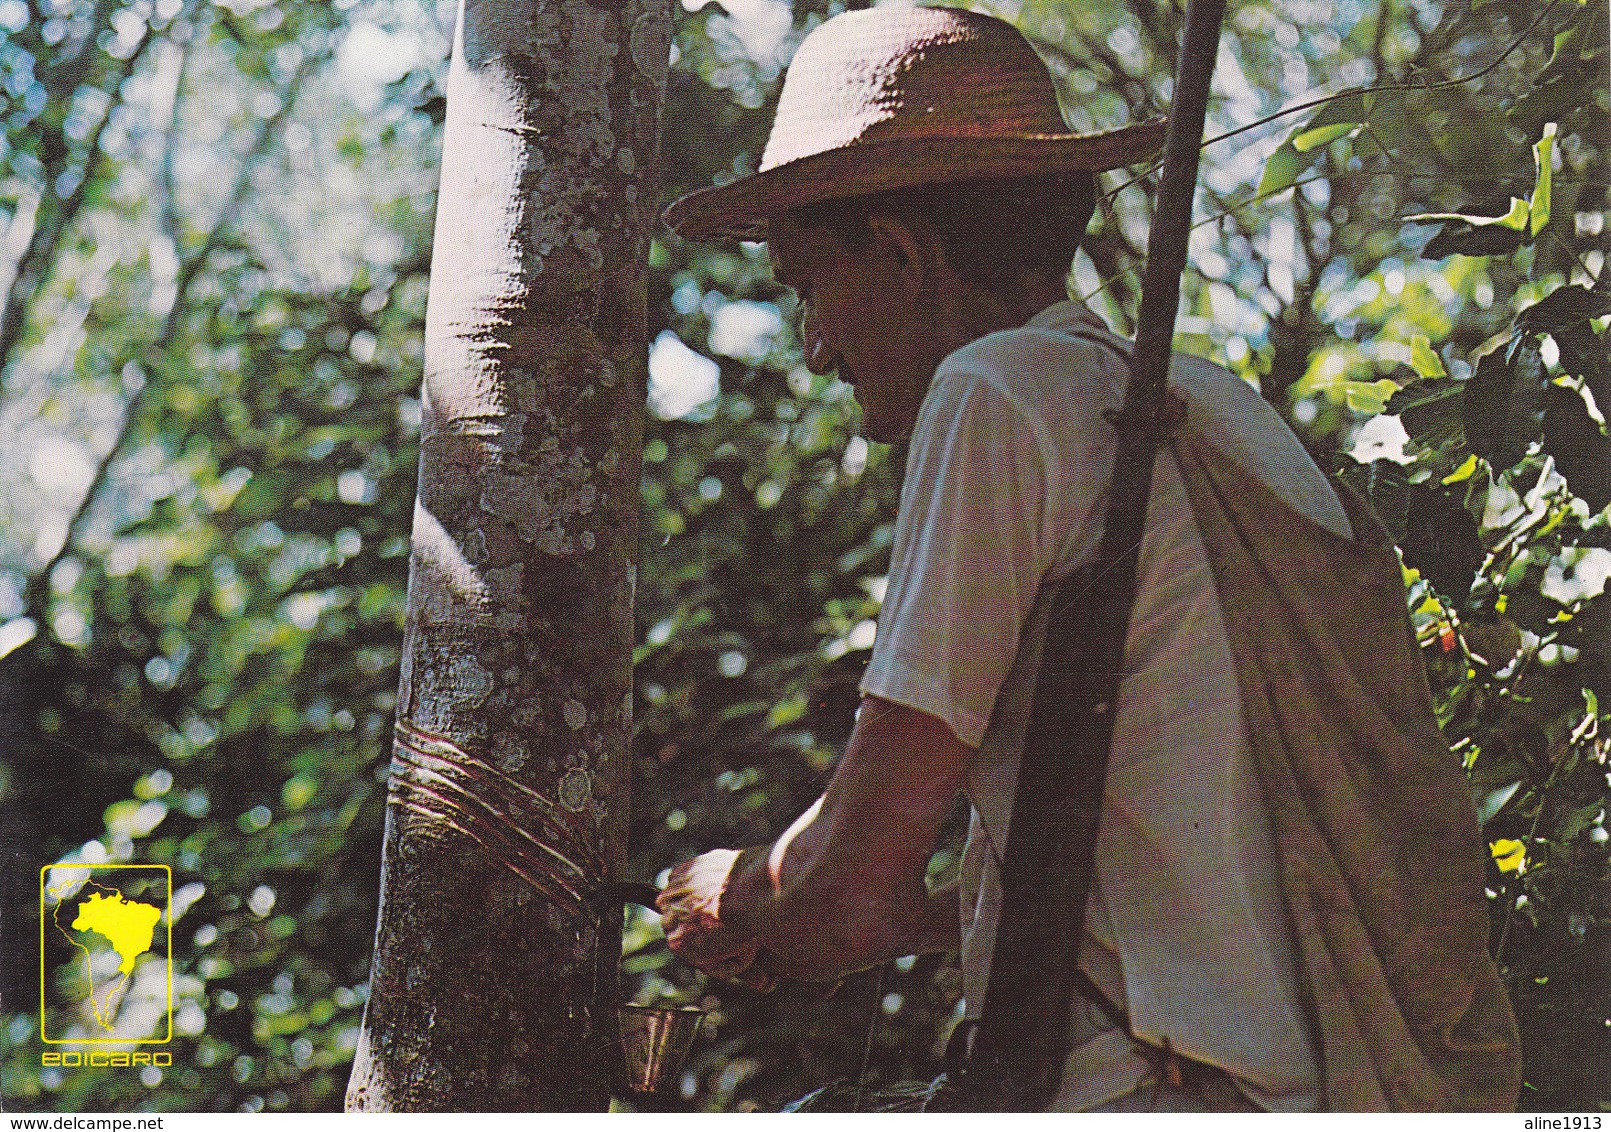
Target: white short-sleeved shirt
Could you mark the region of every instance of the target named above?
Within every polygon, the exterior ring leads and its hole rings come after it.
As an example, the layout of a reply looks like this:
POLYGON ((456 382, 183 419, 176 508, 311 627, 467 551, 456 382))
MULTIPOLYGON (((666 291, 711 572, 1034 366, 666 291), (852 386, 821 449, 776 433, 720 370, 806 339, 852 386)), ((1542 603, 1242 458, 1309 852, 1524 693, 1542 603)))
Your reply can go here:
MULTIPOLYGON (((1234 667, 1210 567, 1174 459, 1159 455, 1139 571, 1100 829, 1081 965, 1108 997, 1127 1011, 1135 1036, 1229 1071, 1253 1101, 1272 1109, 1313 1109, 1318 1097, 1316 1061, 1303 1013, 1271 833, 1251 761, 1234 667)), ((1081 305, 1062 302, 1017 328, 978 339, 943 360, 922 405, 908 455, 888 587, 862 691, 935 715, 977 751, 966 784, 975 811, 963 868, 963 973, 970 1015, 981 1007, 1000 906, 999 867, 1044 626, 1042 595, 1096 553, 1116 440, 1102 413, 1121 403, 1127 374, 1124 344, 1081 305)), ((1217 366, 1181 354, 1172 365, 1171 384, 1187 403, 1190 426, 1301 512, 1348 538, 1348 521, 1333 491, 1285 424, 1253 388, 1217 366)), ((1085 1017, 1055 1109, 1095 1108, 1137 1088, 1149 1070, 1128 1036, 1085 1017)))

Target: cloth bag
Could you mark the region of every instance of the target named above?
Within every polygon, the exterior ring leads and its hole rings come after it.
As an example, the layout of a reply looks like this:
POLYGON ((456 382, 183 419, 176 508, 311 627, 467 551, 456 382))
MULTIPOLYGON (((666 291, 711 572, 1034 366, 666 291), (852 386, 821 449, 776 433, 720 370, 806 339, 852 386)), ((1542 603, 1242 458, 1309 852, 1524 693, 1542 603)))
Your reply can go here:
POLYGON ((1490 925, 1482 871, 1485 849, 1464 772, 1437 729, 1426 673, 1406 610, 1401 568, 1393 543, 1370 508, 1344 485, 1337 486, 1356 537, 1345 541, 1287 505, 1254 476, 1187 429, 1173 443, 1194 516, 1209 556, 1233 653, 1255 765, 1274 831, 1284 890, 1320 1055, 1324 1104, 1329 1111, 1512 1110, 1521 1084, 1517 1025, 1487 945, 1490 925))

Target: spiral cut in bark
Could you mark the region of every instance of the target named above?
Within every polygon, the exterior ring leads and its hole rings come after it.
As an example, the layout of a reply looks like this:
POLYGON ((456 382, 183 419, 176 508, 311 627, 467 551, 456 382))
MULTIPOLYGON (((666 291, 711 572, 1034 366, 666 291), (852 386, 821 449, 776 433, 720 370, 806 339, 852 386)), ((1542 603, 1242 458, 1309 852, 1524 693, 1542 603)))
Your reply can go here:
POLYGON ((586 894, 600 887, 606 866, 592 839, 573 831, 560 804, 524 785, 444 737, 426 731, 400 718, 395 727, 389 801, 437 826, 469 837, 544 897, 571 910, 580 910, 586 894))

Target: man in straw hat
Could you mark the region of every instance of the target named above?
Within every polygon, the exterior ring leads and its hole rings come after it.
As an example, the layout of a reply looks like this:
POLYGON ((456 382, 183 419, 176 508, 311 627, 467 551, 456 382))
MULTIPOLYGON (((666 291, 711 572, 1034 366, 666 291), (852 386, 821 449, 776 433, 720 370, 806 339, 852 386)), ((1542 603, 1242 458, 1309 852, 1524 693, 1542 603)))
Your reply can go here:
MULTIPOLYGON (((807 364, 853 385, 869 439, 909 445, 887 590, 854 733, 824 795, 771 846, 709 852, 672 870, 660 902, 672 950, 709 972, 764 987, 776 975, 821 980, 921 950, 960 950, 968 1015, 978 1017, 1001 905, 1000 858, 1053 584, 1091 559, 1099 539, 1116 438, 1105 416, 1123 400, 1129 345, 1066 293, 1066 273, 1095 203, 1094 173, 1144 160, 1162 143, 1161 122, 1082 136, 1067 132, 1049 73, 1025 39, 1004 21, 960 10, 887 5, 830 18, 802 43, 788 72, 760 172, 677 200, 665 220, 687 239, 743 234, 768 240, 775 276, 798 292, 807 364), (960 885, 929 893, 924 880, 929 853, 960 792, 973 806, 960 885)), ((1142 551, 1080 959, 1086 998, 1070 1021, 1072 1049, 1053 1108, 1133 1111, 1397 1106, 1402 1096, 1321 1063, 1382 1013, 1350 999, 1344 1037, 1334 1039, 1329 993, 1345 999, 1359 980, 1345 970, 1337 990, 1307 958, 1335 942, 1294 906, 1257 756, 1215 575, 1179 460, 1159 459, 1142 551)), ((1211 364, 1180 356, 1171 373, 1192 436, 1233 464, 1240 488, 1331 543, 1352 545, 1355 521, 1291 432, 1251 387, 1211 364)), ((1410 1106, 1450 1104, 1435 1090, 1410 1095, 1410 1106)))

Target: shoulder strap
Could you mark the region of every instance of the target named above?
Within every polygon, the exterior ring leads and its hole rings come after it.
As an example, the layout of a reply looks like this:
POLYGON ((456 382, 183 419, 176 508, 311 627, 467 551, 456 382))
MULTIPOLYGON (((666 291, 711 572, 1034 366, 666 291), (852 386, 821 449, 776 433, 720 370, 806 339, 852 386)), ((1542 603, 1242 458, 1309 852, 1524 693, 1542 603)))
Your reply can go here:
MULTIPOLYGON (((981 1017, 960 1039, 951 1071, 962 1079, 953 1102, 958 1108, 1026 1112, 1045 1108, 1055 1096, 1067 1052, 1068 1018, 1082 979, 1078 967, 1122 661, 1157 446, 1162 435, 1180 422, 1184 407, 1176 400, 1166 422, 1135 422, 1113 413, 1119 439, 1104 533, 1095 558, 1056 585, 1026 733, 1001 874, 1003 903, 981 1017)), ((1082 328, 1068 332, 1126 354, 1128 344, 1116 336, 1082 328)))
POLYGON ((1167 381, 1181 274, 1185 264, 1202 130, 1226 0, 1189 0, 1175 73, 1176 89, 1166 138, 1162 178, 1149 243, 1137 337, 1123 410, 1114 416, 1118 445, 1104 530, 1093 567, 1061 584, 1053 604, 1020 766, 1002 875, 1004 904, 968 1077, 980 1078, 977 1107, 1009 1111, 1043 1110, 1055 1096, 1067 1054, 1070 1012, 1121 669, 1157 445, 1180 421, 1182 405, 1168 396, 1167 381))

